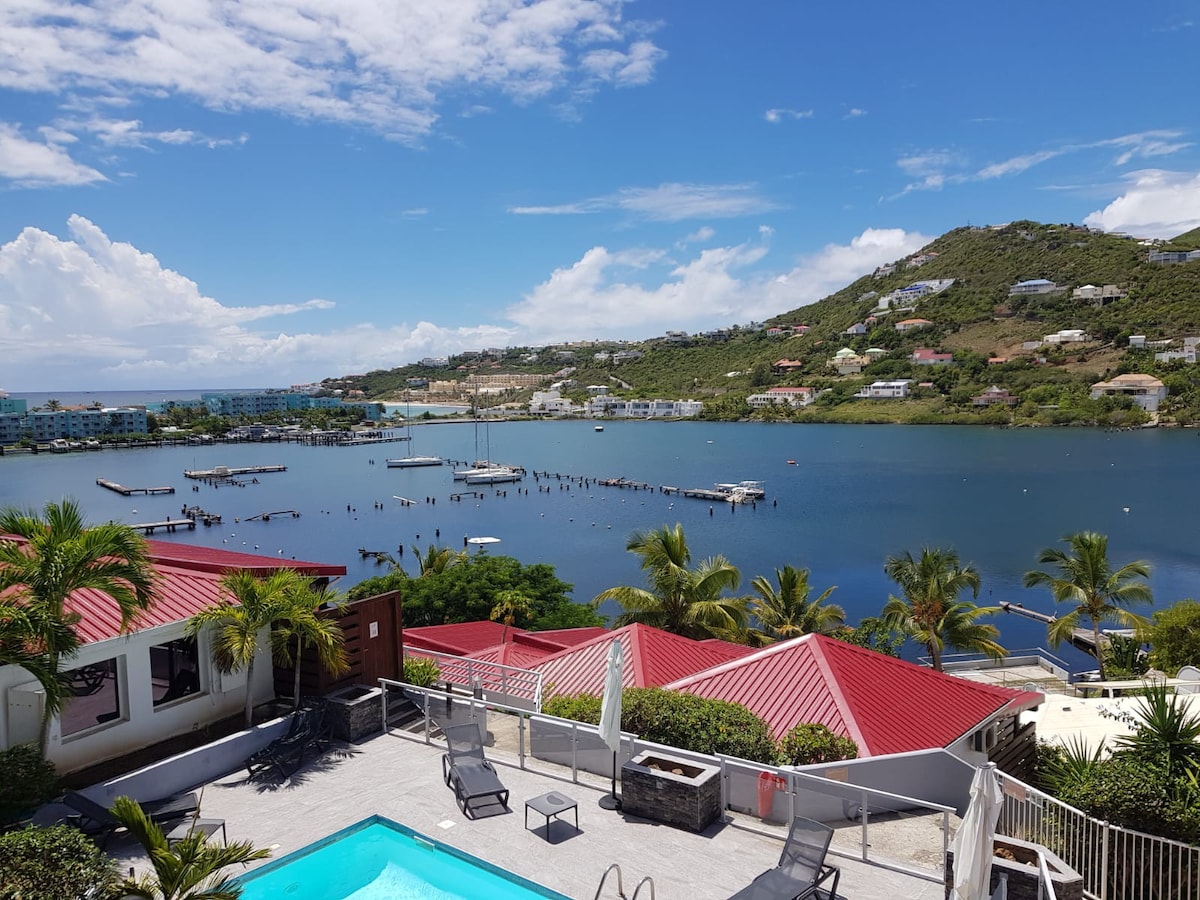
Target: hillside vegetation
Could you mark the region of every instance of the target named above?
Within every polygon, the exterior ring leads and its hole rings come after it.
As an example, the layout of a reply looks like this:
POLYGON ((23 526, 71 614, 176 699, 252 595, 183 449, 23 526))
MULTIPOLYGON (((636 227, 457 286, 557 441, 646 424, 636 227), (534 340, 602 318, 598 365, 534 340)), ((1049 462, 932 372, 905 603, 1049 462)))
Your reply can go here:
MULTIPOLYGON (((330 386, 360 389, 375 398, 395 399, 410 377, 460 378, 472 372, 534 372, 548 375, 573 364, 574 399, 583 402, 588 384, 604 384, 624 396, 703 399, 706 417, 792 419, 799 421, 879 421, 1137 425, 1149 418, 1126 397, 1088 398, 1091 383, 1126 372, 1151 373, 1166 382, 1171 394, 1161 409, 1166 419, 1186 423, 1200 420, 1200 370, 1183 362, 1155 362, 1153 349, 1129 348, 1129 337, 1142 334, 1148 342, 1171 341, 1164 349, 1180 350, 1184 336, 1200 335, 1200 260, 1168 266, 1147 261, 1152 248, 1136 240, 1070 225, 1047 225, 1022 221, 999 227, 954 229, 913 255, 857 280, 819 302, 776 315, 763 327, 743 325, 673 343, 660 338, 633 345, 645 356, 617 365, 592 361, 598 347, 577 347, 574 364, 552 359, 543 351, 531 362, 529 347, 481 358, 479 354, 452 358, 450 371, 410 366, 330 381, 330 386), (806 409, 750 409, 745 397, 773 386, 807 386, 823 393, 806 409), (953 278, 952 286, 899 309, 877 310, 880 298, 917 282, 953 278), (913 379, 913 399, 889 402, 853 398, 853 393, 875 380, 913 379), (859 354, 871 348, 882 352, 858 374, 838 375, 827 363, 844 346, 859 354), (1013 407, 974 407, 972 399, 993 384, 1019 398, 1013 407), (1072 289, 1085 285, 1115 285, 1125 296, 1105 301, 1073 298, 1072 289), (1043 278, 1065 288, 1057 293, 1010 296, 1014 283, 1043 278), (1065 328, 1087 333, 1089 341, 1021 347, 1065 328), (918 347, 954 354, 951 365, 914 365, 910 357, 918 347), (898 332, 894 323, 907 318, 928 319, 927 327, 898 332), (857 322, 866 324, 864 335, 842 334, 857 322), (781 360, 793 361, 786 373, 775 365, 781 360)), ((1199 228, 1164 244, 1163 249, 1200 249, 1199 228)), ((505 399, 523 404, 529 390, 505 399)))

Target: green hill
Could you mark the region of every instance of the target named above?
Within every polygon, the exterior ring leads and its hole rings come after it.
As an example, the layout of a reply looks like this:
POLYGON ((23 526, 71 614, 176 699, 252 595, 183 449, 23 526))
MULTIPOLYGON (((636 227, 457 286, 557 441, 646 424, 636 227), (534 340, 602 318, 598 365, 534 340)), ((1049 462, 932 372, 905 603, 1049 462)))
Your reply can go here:
MULTIPOLYGON (((641 343, 642 358, 615 366, 591 361, 596 349, 576 350, 580 402, 587 384, 629 385, 618 392, 630 396, 704 399, 709 417, 756 417, 835 421, 966 421, 1137 424, 1146 417, 1121 399, 1088 400, 1090 384, 1102 377, 1132 370, 1169 378, 1168 412, 1181 422, 1200 420, 1197 366, 1155 362, 1152 350, 1127 349, 1130 335, 1144 335, 1147 341, 1171 340, 1177 350, 1184 336, 1200 334, 1200 260, 1171 266, 1148 262, 1149 247, 1129 238, 1070 225, 1046 225, 1024 220, 1000 227, 963 227, 941 236, 916 254, 857 280, 821 301, 774 316, 763 329, 741 327, 692 337, 685 343, 656 340, 641 343), (827 393, 805 410, 750 410, 746 396, 774 385, 806 385, 827 393), (928 385, 915 390, 914 402, 853 401, 852 393, 873 380, 906 378, 928 385), (870 348, 886 351, 859 374, 838 376, 827 362, 843 346, 860 353, 870 348), (947 290, 879 310, 880 300, 917 282, 954 279, 947 290), (1020 398, 1017 407, 979 409, 971 400, 994 383, 1020 398), (1082 329, 1092 340, 1026 350, 1021 346, 1063 329, 1082 329), (954 365, 914 366, 910 356, 917 346, 954 354, 954 365), (1013 284, 1042 278, 1063 287, 1054 293, 1009 294, 1013 284), (1119 298, 1076 299, 1074 287, 1116 285, 1119 298), (922 318, 933 324, 916 330, 898 331, 893 323, 907 318, 922 318), (842 334, 855 323, 866 323, 865 335, 842 334), (795 361, 785 375, 774 367, 782 359, 795 361), (794 332, 798 325, 809 326, 806 335, 794 332)), ((434 374, 415 366, 338 380, 337 386, 362 389, 374 397, 394 397, 409 376, 434 374)), ((551 373, 565 364, 561 360, 526 362, 524 350, 510 350, 482 371, 551 373)), ((1200 228, 1171 241, 1169 247, 1192 250, 1200 245, 1200 228)), ((463 356, 450 361, 471 371, 480 361, 463 356)), ((462 377, 453 369, 435 377, 462 377)))

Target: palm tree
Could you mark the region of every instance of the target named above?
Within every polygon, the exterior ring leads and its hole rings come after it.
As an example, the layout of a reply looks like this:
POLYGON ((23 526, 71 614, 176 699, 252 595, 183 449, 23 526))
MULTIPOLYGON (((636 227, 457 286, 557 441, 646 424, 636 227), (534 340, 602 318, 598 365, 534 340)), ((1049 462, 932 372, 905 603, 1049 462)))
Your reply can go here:
POLYGON ((626 586, 611 587, 597 595, 592 602, 594 606, 608 600, 614 600, 625 610, 614 619, 614 626, 642 623, 685 636, 700 639, 736 633, 744 627, 747 617, 746 600, 722 595, 726 591, 735 590, 740 582, 740 572, 721 555, 704 560, 694 568, 690 568, 691 556, 681 523, 673 527, 665 526, 651 530, 635 532, 628 540, 626 549, 641 557, 641 567, 647 574, 649 589, 626 586))
POLYGON ((278 665, 294 668, 293 701, 296 710, 300 707, 301 677, 300 657, 305 646, 315 648, 319 664, 332 675, 340 674, 349 668, 344 647, 344 634, 334 619, 320 615, 318 611, 326 605, 338 605, 342 600, 332 591, 312 591, 302 578, 289 597, 290 614, 274 621, 271 634, 272 654, 278 665))
MULTIPOLYGON (((340 640, 322 632, 340 630, 330 619, 320 623, 315 613, 321 596, 310 591, 307 579, 294 570, 283 568, 262 579, 247 570, 234 570, 221 577, 221 587, 232 596, 234 602, 221 602, 197 613, 188 621, 187 632, 193 636, 211 626, 215 631, 210 646, 214 665, 224 674, 245 670, 247 674, 245 709, 246 728, 252 726, 254 671, 262 629, 281 629, 293 635, 303 634, 303 641, 312 641, 319 654, 331 654, 330 659, 340 658, 341 648, 340 640)), ((272 650, 278 655, 287 643, 287 638, 279 639, 272 634, 272 650)))
POLYGON ((491 611, 490 616, 491 621, 503 621, 502 639, 501 644, 505 643, 507 629, 514 624, 517 617, 528 617, 532 615, 531 598, 521 590, 500 590, 496 595, 496 602, 491 611))
POLYGON ((74 500, 46 504, 41 513, 8 507, 0 511, 0 534, 23 538, 24 542, 0 538, 0 590, 25 611, 19 619, 9 614, 10 628, 19 626, 28 630, 22 651, 35 666, 30 670, 45 689, 39 746, 44 754, 52 718, 61 713, 73 695, 62 663, 76 653, 81 643, 74 627, 81 615, 67 608, 72 593, 89 588, 111 597, 119 609, 124 631, 140 612, 149 608, 155 597, 155 572, 150 562, 145 540, 128 526, 115 523, 88 526, 74 500))
POLYGON ((419 572, 419 577, 432 576, 440 574, 450 568, 465 562, 468 558, 468 554, 464 551, 459 551, 446 547, 439 547, 431 543, 423 555, 419 548, 415 546, 411 547, 413 555, 418 560, 419 572))
POLYGON ((153 869, 153 874, 127 878, 119 887, 120 896, 148 900, 238 900, 244 889, 221 872, 227 867, 269 858, 272 852, 268 849, 257 849, 248 841, 238 841, 224 844, 208 843, 204 832, 194 831, 173 845, 169 845, 161 828, 149 820, 138 803, 130 798, 124 796, 114 799, 111 812, 143 847, 153 869))
POLYGON ((750 631, 750 635, 756 643, 765 644, 810 633, 827 634, 845 625, 845 610, 837 605, 824 603, 836 587, 827 588, 818 598, 810 599, 809 570, 786 566, 775 571, 778 589, 764 576, 757 576, 750 585, 757 595, 749 599, 750 611, 761 627, 750 631))
POLYGON ((977 618, 995 613, 998 609, 977 607, 973 602, 957 599, 964 589, 971 589, 973 597, 977 597, 980 587, 980 575, 971 565, 961 566, 957 553, 950 549, 924 548, 917 560, 909 552, 888 558, 884 566, 885 573, 900 586, 903 597, 891 595, 883 608, 882 617, 884 624, 925 645, 936 671, 943 671, 942 654, 946 646, 986 654, 995 658, 1003 657, 1007 652, 997 641, 999 634, 996 626, 978 623, 977 618))
POLYGON ((1068 640, 1083 618, 1089 619, 1093 634, 1092 654, 1097 660, 1101 681, 1106 676, 1101 643, 1100 624, 1106 620, 1113 620, 1128 627, 1143 628, 1148 626, 1147 620, 1125 609, 1129 604, 1153 602, 1152 591, 1145 581, 1150 575, 1150 563, 1141 560, 1125 564, 1113 572, 1107 556, 1107 536, 1094 532, 1079 532, 1063 538, 1072 552, 1053 547, 1042 550, 1037 562, 1057 566, 1057 574, 1044 571, 1028 571, 1023 579, 1025 587, 1048 586, 1056 603, 1070 603, 1074 606, 1066 615, 1056 617, 1048 626, 1048 638, 1054 647, 1068 640))

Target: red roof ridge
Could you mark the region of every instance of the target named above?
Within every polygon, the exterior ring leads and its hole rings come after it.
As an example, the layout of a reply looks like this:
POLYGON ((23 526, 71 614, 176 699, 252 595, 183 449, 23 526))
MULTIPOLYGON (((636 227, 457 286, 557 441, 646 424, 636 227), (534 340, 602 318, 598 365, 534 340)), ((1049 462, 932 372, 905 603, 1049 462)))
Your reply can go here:
MULTIPOLYGON (((825 679, 833 699, 841 714, 842 721, 851 737, 859 747, 868 747, 868 741, 843 690, 840 682, 833 671, 830 660, 826 654, 827 644, 813 639, 810 649, 816 663, 825 679)), ((816 636, 811 634, 800 639, 816 636)), ((843 644, 847 642, 837 641, 843 644)))

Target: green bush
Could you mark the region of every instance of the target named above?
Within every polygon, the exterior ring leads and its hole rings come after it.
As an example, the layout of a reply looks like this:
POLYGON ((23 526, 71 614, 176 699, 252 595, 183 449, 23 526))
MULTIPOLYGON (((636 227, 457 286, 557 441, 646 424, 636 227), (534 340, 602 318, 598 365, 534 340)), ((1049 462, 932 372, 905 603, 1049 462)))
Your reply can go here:
POLYGON ((422 657, 405 657, 403 665, 403 675, 405 683, 419 687, 430 687, 437 681, 440 675, 440 670, 432 660, 422 657))
MULTIPOLYGON (((646 741, 707 754, 724 754, 752 761, 774 763, 775 746, 765 723, 757 716, 739 704, 654 688, 627 688, 622 693, 622 730, 637 734, 646 741)), ((574 697, 552 698, 542 708, 547 713, 597 725, 600 717, 600 698, 580 694, 574 697)))
POLYGON ((856 758, 858 749, 854 740, 834 734, 826 725, 811 723, 801 723, 789 731, 779 743, 777 755, 777 764, 799 766, 832 762, 856 758))
POLYGON ((56 796, 58 789, 58 778, 54 765, 43 758, 38 748, 32 745, 20 745, 0 752, 0 773, 4 774, 0 782, 0 824, 13 821, 22 813, 36 808, 56 796))
POLYGON ((1191 599, 1186 599, 1155 613, 1148 638, 1151 645, 1150 661, 1156 668, 1173 675, 1184 665, 1200 666, 1200 603, 1191 599))
POLYGON ((553 697, 543 704, 543 712, 550 715, 595 725, 599 723, 601 712, 601 698, 596 696, 584 694, 569 696, 564 695, 553 697))
POLYGON ((0 900, 99 900, 111 896, 116 883, 116 864, 88 838, 75 828, 67 826, 54 826, 45 828, 28 828, 0 835, 0 873, 4 874, 0 888, 0 900))

